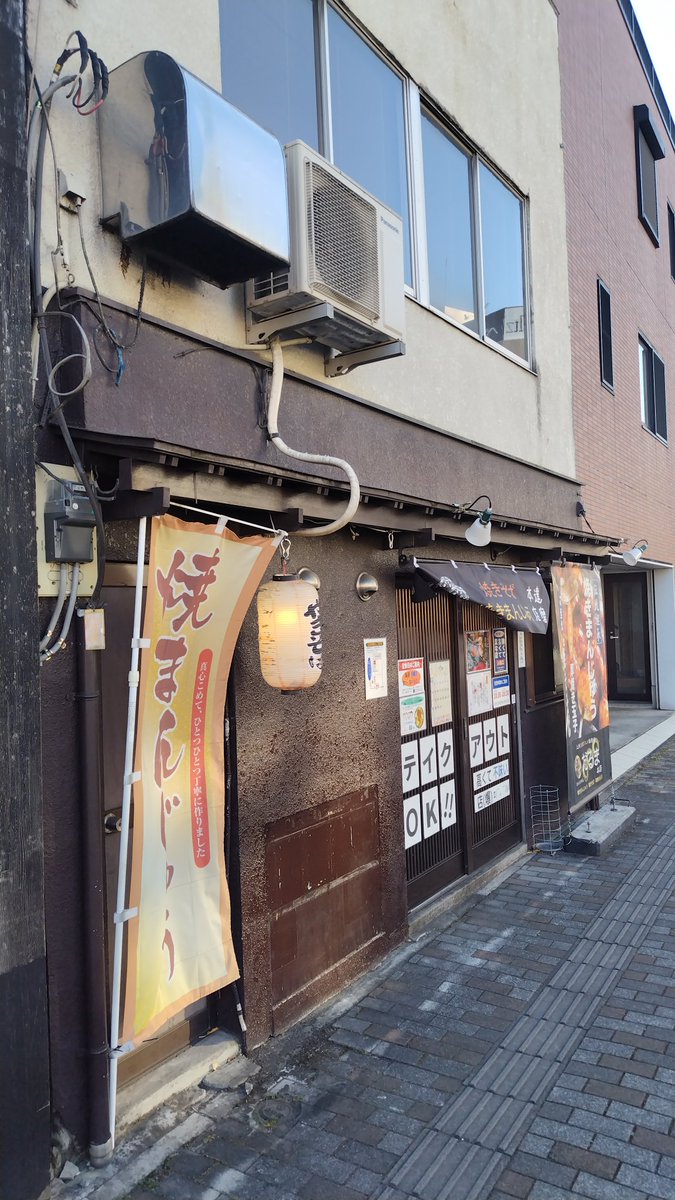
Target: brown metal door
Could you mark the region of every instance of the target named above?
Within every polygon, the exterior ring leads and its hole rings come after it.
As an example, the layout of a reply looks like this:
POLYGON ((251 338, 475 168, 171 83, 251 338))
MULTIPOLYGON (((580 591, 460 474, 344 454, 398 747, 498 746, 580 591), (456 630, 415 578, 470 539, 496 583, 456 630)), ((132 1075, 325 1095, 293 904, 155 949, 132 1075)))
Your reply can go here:
POLYGON ((465 804, 464 820, 467 831, 467 870, 471 872, 491 861, 521 839, 520 802, 516 756, 515 711, 510 699, 515 692, 515 672, 510 632, 499 618, 482 605, 463 602, 460 606, 459 660, 461 681, 460 690, 463 734, 460 767, 463 785, 460 790, 465 804))
POLYGON ((440 594, 420 603, 413 602, 412 591, 397 588, 398 660, 422 660, 424 689, 417 713, 424 712, 424 727, 401 736, 403 806, 409 907, 413 907, 435 894, 463 875, 466 871, 464 826, 456 765, 456 668, 456 604, 449 598, 440 594))

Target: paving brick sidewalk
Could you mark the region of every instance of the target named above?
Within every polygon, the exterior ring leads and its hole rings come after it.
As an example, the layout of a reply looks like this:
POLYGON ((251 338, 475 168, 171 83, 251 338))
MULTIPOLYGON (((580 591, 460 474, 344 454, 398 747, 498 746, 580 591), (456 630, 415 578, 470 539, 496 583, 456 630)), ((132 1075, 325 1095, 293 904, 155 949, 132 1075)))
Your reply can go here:
POLYGON ((359 998, 326 1025, 315 1020, 264 1048, 258 1057, 261 1067, 251 1094, 205 1101, 194 1118, 197 1136, 130 1191, 122 1188, 123 1172, 89 1193, 98 1200, 221 1200, 410 1200, 562 1200, 570 1195, 599 1200, 675 1199, 675 738, 647 759, 616 792, 638 806, 639 822, 604 859, 531 856, 497 888, 459 916, 441 918, 411 950, 372 976, 359 998))

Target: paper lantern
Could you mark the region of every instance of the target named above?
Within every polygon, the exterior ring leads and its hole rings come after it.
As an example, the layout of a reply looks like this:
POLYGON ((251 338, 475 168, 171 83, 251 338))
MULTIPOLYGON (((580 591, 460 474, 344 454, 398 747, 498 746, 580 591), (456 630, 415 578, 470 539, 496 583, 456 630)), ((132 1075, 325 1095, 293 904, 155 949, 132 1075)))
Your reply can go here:
POLYGON ((321 631, 317 588, 294 575, 279 576, 260 587, 257 597, 260 663, 263 677, 268 684, 285 692, 300 690, 313 686, 320 679, 322 663, 321 631))

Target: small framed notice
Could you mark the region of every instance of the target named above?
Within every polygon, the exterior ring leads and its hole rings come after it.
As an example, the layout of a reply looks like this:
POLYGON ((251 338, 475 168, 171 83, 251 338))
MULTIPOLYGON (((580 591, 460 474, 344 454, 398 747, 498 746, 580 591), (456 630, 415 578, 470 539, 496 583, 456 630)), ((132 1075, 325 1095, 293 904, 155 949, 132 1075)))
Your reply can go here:
POLYGON ((366 699, 387 697, 388 690, 387 677, 386 638, 374 638, 372 639, 364 639, 364 666, 366 699))

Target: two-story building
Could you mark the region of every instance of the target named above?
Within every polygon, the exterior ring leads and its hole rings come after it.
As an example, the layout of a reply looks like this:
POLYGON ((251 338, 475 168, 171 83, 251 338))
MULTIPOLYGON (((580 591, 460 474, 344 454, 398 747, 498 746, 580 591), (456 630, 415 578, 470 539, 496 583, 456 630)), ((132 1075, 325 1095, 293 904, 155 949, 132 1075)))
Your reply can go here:
MULTIPOLYGON (((543 782, 566 792, 565 717, 548 622, 546 562, 607 557, 616 514, 607 506, 590 531, 577 511, 557 14, 549 0, 409 4, 376 0, 204 0, 189 10, 175 3, 76 9, 88 46, 68 41, 75 13, 64 3, 29 6, 26 44, 32 68, 31 110, 47 106, 50 128, 32 141, 35 302, 48 308, 38 388, 38 541, 52 484, 74 478, 73 449, 93 481, 103 561, 86 566, 79 595, 90 594, 101 571, 106 649, 89 650, 76 620, 76 638, 42 664, 45 882, 52 1110, 79 1145, 105 1149, 105 1067, 98 1032, 109 1008, 138 519, 165 510, 186 521, 228 518, 290 533, 292 566, 319 577, 324 672, 316 687, 288 695, 270 688, 261 676, 255 611, 245 619, 228 688, 226 822, 232 915, 250 1049, 346 985, 404 938, 413 914, 526 845, 529 788, 543 782), (205 179, 217 178, 216 196, 246 201, 262 246, 275 242, 281 218, 277 173, 255 176, 254 129, 310 149, 289 152, 290 279, 278 241, 261 266, 251 237, 243 251, 221 213, 218 229, 194 200, 205 179), (296 450, 347 461, 360 482, 360 501, 341 530, 312 537, 345 512, 348 491, 342 470, 289 456, 270 437, 271 331, 280 337, 285 371, 279 415, 280 435, 296 450), (329 224, 312 280, 333 290, 307 297, 301 316, 290 302, 308 212, 313 235, 329 224), (229 104, 255 123, 233 153, 203 113, 230 113, 229 104), (360 212, 375 203, 393 249, 360 252, 360 212), (301 191, 307 170, 329 183, 327 203, 301 191), (382 272, 392 286, 386 325, 376 314, 382 272), (50 75, 65 45, 78 52, 50 75), (445 580, 442 589, 423 593, 425 577, 445 580), (355 343, 340 341, 345 310, 355 343), (70 91, 55 85, 69 71, 77 75, 70 91)), ((180 1012, 146 1044, 119 1060, 120 1087, 234 1018, 228 995, 213 994, 180 1012)), ((60 586, 47 548, 38 567, 46 624, 60 586)))

